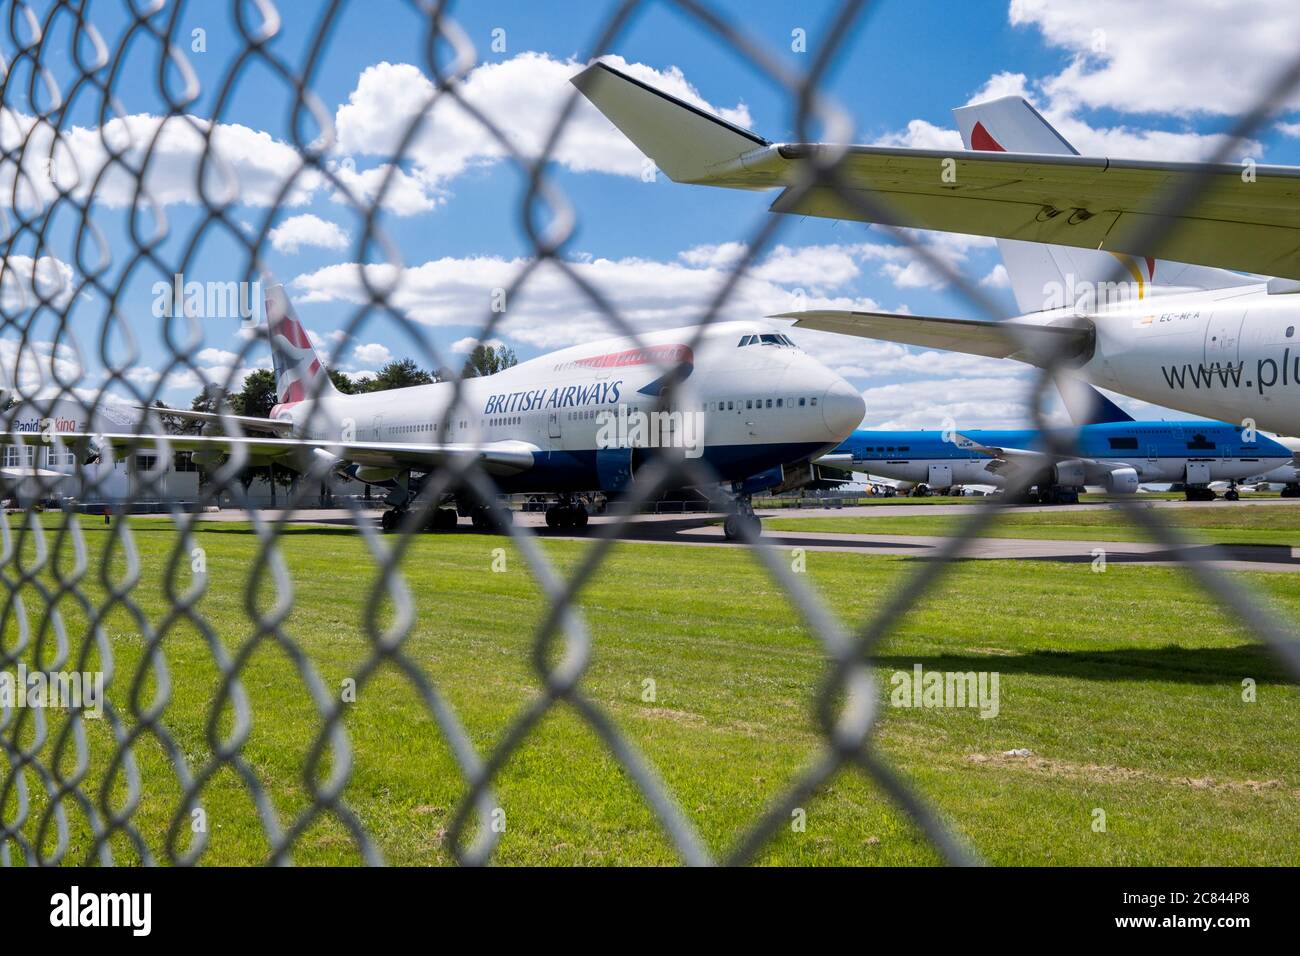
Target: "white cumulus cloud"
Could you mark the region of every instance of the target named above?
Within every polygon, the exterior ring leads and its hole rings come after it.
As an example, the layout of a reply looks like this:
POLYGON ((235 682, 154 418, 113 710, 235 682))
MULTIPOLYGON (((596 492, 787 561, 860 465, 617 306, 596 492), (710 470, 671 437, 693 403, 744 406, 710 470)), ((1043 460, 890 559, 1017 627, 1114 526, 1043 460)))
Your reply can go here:
MULTIPOLYGON (((487 128, 448 95, 433 100, 434 83, 413 64, 384 62, 366 68, 335 117, 338 150, 347 156, 391 158, 413 122, 420 125, 403 157, 415 168, 412 178, 393 183, 391 200, 401 211, 422 212, 438 204, 444 184, 469 170, 499 162, 508 152, 487 128)), ((529 158, 539 155, 563 106, 576 91, 568 80, 587 65, 574 59, 557 59, 545 53, 524 52, 504 61, 479 65, 469 72, 457 89, 464 101, 492 121, 512 148, 529 158)), ((644 159, 636 147, 580 95, 552 156, 555 161, 576 172, 594 171, 639 177, 644 159)), ((705 101, 676 66, 660 70, 611 55, 604 60, 636 78, 745 127, 752 121, 745 105, 720 109, 705 101)), ((347 171, 350 188, 373 193, 380 179, 372 170, 347 171)))
POLYGON ((385 346, 379 343, 358 344, 353 351, 354 358, 359 362, 366 365, 376 365, 381 366, 391 361, 393 357, 391 351, 385 346))
POLYGON ((294 255, 303 247, 315 247, 335 250, 344 248, 347 243, 347 234, 335 223, 311 214, 301 214, 287 219, 270 231, 268 237, 275 250, 294 255))

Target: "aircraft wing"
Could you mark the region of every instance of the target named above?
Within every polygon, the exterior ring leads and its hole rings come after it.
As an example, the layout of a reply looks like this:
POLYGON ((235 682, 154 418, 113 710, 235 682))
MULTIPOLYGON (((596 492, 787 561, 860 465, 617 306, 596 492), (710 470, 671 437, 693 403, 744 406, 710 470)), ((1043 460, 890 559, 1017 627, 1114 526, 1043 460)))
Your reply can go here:
POLYGON ((1092 347, 1093 330, 1089 327, 1036 325, 1011 321, 996 322, 916 316, 892 313, 837 310, 814 310, 777 314, 770 318, 795 319, 795 326, 930 348, 998 358, 1015 358, 1034 364, 1042 364, 1052 353, 1068 359, 1085 353, 1092 347))
POLYGON ((293 422, 276 420, 255 416, 238 415, 231 413, 225 414, 192 410, 162 408, 155 406, 135 406, 142 411, 155 413, 161 417, 170 417, 220 426, 223 421, 237 423, 242 430, 287 437, 292 433, 293 422))
MULTIPOLYGON (((206 451, 225 454, 244 462, 291 459, 307 462, 332 458, 340 462, 384 468, 406 468, 428 472, 458 459, 473 458, 481 462, 490 475, 511 475, 525 471, 533 466, 538 447, 527 442, 512 440, 478 443, 459 443, 335 442, 294 438, 133 434, 129 433, 58 433, 55 442, 78 451, 84 461, 97 457, 107 445, 115 451, 157 450, 164 453, 175 451, 206 451)), ((31 432, 0 432, 0 444, 34 445, 43 443, 31 432)))
POLYGON ((30 466, 20 466, 18 467, 6 467, 0 468, 0 474, 7 478, 14 479, 41 478, 57 479, 70 477, 68 473, 30 466))
POLYGON ((853 471, 853 455, 850 453, 829 453, 816 459, 813 463, 822 466, 850 472, 853 471))
POLYGON ((991 458, 985 469, 993 474, 1013 480, 1022 479, 1027 475, 1040 474, 1058 462, 1067 461, 1078 461, 1087 466, 1098 465, 1093 459, 1075 455, 1063 455, 1031 449, 987 445, 972 439, 965 435, 957 435, 964 442, 968 442, 974 450, 991 458))
POLYGON ((929 150, 887 147, 773 143, 600 63, 592 64, 571 82, 674 181, 746 189, 783 188, 771 211, 1098 249, 1300 279, 1300 167, 1121 160, 1100 157, 961 150, 929 150), (812 175, 810 161, 837 162, 839 189, 818 185, 804 191, 799 180, 812 175), (1197 200, 1170 216, 1164 204, 1185 188, 1194 188, 1197 200), (1164 231, 1154 246, 1135 247, 1129 244, 1157 225, 1164 231))

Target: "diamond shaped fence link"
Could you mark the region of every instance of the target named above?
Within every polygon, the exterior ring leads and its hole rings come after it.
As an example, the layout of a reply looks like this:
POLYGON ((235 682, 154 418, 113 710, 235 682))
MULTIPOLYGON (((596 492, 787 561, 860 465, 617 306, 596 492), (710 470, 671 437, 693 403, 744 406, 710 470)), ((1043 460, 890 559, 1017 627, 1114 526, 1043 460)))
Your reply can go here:
MULTIPOLYGON (((433 91, 402 134, 372 195, 357 194, 332 161, 333 120, 311 89, 345 3, 324 3, 297 68, 276 52, 282 12, 268 0, 232 1, 228 12, 242 47, 229 61, 206 119, 190 113, 203 91, 179 35, 185 3, 122 3, 113 14, 126 20, 111 50, 97 26, 91 2, 9 0, 0 96, 0 171, 13 175, 0 215, 5 243, 0 286, 0 332, 18 339, 11 370, 19 397, 36 402, 74 401, 92 421, 113 388, 147 407, 169 374, 202 375, 195 353, 204 339, 197 318, 171 314, 145 330, 117 305, 134 273, 171 277, 202 261, 202 246, 217 236, 242 250, 246 281, 255 280, 276 214, 302 182, 324 182, 363 225, 356 249, 365 296, 331 351, 331 364, 373 319, 394 323, 430 367, 445 366, 425 331, 393 304, 402 276, 400 253, 381 225, 383 206, 418 135, 434 135, 432 109, 443 98, 485 130, 526 184, 518 221, 533 253, 505 291, 512 300, 546 269, 559 273, 605 317, 611 333, 638 337, 616 301, 573 269, 563 255, 577 223, 573 208, 548 175, 548 166, 580 95, 572 89, 537 156, 523 154, 503 130, 510 118, 487 116, 464 97, 460 83, 480 61, 447 3, 411 0, 433 91), (235 167, 213 137, 241 81, 256 66, 292 96, 289 129, 299 162, 249 233, 230 214, 241 194, 235 167), (150 193, 149 170, 178 128, 203 140, 194 187, 202 214, 177 245, 163 198, 150 193), (150 69, 164 107, 153 130, 131 129, 115 90, 150 69), (115 250, 94 220, 107 192, 122 176, 130 182, 129 249, 115 250), (94 171, 80 171, 69 116, 86 99, 95 108, 104 163, 94 171), (84 345, 72 334, 71 319, 96 314, 103 383, 87 390, 79 378, 84 345), (41 286, 37 263, 60 252, 49 232, 56 221, 75 221, 71 277, 41 286), (132 380, 139 335, 159 335, 169 354, 152 392, 132 380), (35 174, 40 169, 74 169, 74 182, 35 174)), ((300 837, 325 815, 341 823, 364 863, 383 863, 382 850, 346 798, 354 757, 343 706, 285 623, 295 603, 294 584, 280 550, 280 537, 309 498, 310 480, 294 483, 279 514, 269 520, 254 509, 240 478, 248 456, 239 448, 201 485, 195 513, 172 507, 175 536, 164 573, 168 611, 153 622, 138 603, 140 556, 129 522, 112 522, 101 553, 93 553, 77 513, 49 528, 33 513, 0 525, 0 668, 86 669, 93 659, 104 673, 111 751, 94 755, 83 707, 73 707, 54 732, 42 708, 0 708, 0 865, 113 864, 127 845, 140 863, 201 864, 208 846, 206 831, 186 834, 191 814, 204 808, 204 792, 224 770, 237 778, 255 809, 269 850, 263 863, 289 864, 300 837), (301 782, 307 805, 286 820, 244 749, 257 719, 244 682, 251 657, 268 645, 290 660, 317 720, 301 782), (209 582, 189 569, 198 512, 225 497, 245 508, 259 547, 242 591, 247 634, 218 633, 201 609, 209 582), (172 697, 167 638, 185 628, 199 634, 220 679, 206 713, 204 757, 186 753, 167 724, 172 697), (176 798, 164 834, 152 833, 138 817, 143 785, 137 748, 159 747, 174 775, 176 798), (117 668, 105 621, 124 612, 139 631, 143 653, 131 670, 117 668), (85 854, 70 854, 70 810, 87 820, 92 838, 85 854), (107 766, 101 783, 89 782, 93 758, 107 766), (85 625, 68 629, 65 612, 85 625)), ((656 770, 582 685, 594 644, 578 601, 636 510, 670 487, 718 481, 705 463, 657 458, 639 472, 624 517, 598 526, 573 573, 561 575, 527 527, 500 522, 548 601, 530 644, 538 691, 485 752, 478 749, 432 676, 404 651, 417 606, 401 570, 412 540, 446 490, 468 492, 502 517, 489 475, 478 461, 460 460, 433 474, 397 535, 381 536, 354 500, 344 501, 377 572, 364 607, 367 656, 350 675, 359 691, 387 664, 402 674, 448 746, 466 786, 445 833, 448 849, 461 864, 490 863, 496 846, 494 781, 541 721, 563 704, 589 726, 638 790, 684 863, 746 863, 760 854, 794 810, 845 769, 862 773, 909 817, 948 863, 978 863, 978 855, 870 743, 878 716, 871 658, 876 648, 1008 506, 998 503, 971 516, 931 561, 920 563, 867 621, 849 630, 788 566, 746 530, 750 552, 784 593, 825 654, 827 670, 811 704, 823 741, 807 767, 722 854, 713 854, 656 770)), ((855 33, 867 27, 868 4, 849 0, 836 7, 800 76, 723 13, 697 0, 667 2, 685 23, 729 48, 790 97, 799 141, 852 141, 852 123, 821 92, 822 79, 855 33)), ((1300 644, 1247 585, 1215 568, 1217 548, 1189 549, 1183 535, 1156 514, 1125 501, 1125 513, 1183 559, 1198 582, 1272 649, 1291 673, 1300 678, 1300 644)), ((702 328, 713 322, 789 218, 762 212, 749 233, 745 251, 698 319, 702 328)), ((888 221, 887 209, 840 179, 841 150, 811 151, 795 192, 828 186, 869 220, 888 221)), ((978 286, 905 230, 882 226, 989 319, 1005 318, 978 286)), ((1227 136, 1216 160, 1227 159, 1300 83, 1299 57, 1227 136)), ((624 0, 603 18, 587 52, 591 58, 610 50, 648 0, 624 0)), ((1043 400, 1064 357, 1058 355, 1036 374, 1031 393, 1035 425, 1045 426, 1043 400)), ((161 492, 162 473, 145 471, 124 510, 161 492)), ((221 387, 231 389, 237 369, 262 343, 248 335, 221 387)), ((1202 183, 1166 198, 1170 212, 1194 204, 1202 183)), ((478 339, 491 339, 504 313, 487 308, 478 339)), ((169 456, 166 438, 142 438, 138 449, 169 456)), ((143 437, 164 431, 152 412, 137 427, 143 437)), ((443 429, 462 406, 459 378, 443 429)), ((238 421, 227 419, 225 431, 242 435, 238 421)))

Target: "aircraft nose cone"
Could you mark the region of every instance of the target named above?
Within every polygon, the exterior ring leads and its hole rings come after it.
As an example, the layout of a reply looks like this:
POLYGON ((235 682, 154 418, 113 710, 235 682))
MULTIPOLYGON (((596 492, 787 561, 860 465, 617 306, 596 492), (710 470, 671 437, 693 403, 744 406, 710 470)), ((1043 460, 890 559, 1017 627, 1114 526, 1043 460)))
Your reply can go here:
POLYGON ((860 425, 865 414, 865 403, 861 395, 846 382, 841 380, 830 386, 821 400, 823 420, 836 441, 843 441, 860 425))

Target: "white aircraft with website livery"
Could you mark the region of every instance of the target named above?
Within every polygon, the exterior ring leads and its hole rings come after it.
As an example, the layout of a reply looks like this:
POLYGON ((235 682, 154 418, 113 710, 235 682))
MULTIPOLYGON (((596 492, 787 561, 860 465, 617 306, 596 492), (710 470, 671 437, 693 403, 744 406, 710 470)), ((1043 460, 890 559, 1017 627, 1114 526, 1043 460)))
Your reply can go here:
MULTIPOLYGON (((166 415, 200 421, 208 428, 237 426, 243 435, 58 434, 52 439, 80 449, 88 460, 104 447, 131 448, 157 443, 173 450, 192 450, 198 463, 212 465, 234 454, 246 465, 277 461, 298 470, 329 469, 388 489, 383 528, 395 529, 429 475, 456 459, 477 458, 501 493, 554 493, 560 501, 546 512, 550 526, 585 526, 588 512, 575 495, 586 492, 623 493, 649 458, 668 449, 701 462, 735 495, 737 510, 724 524, 729 538, 760 529, 749 502, 753 492, 799 480, 800 468, 842 442, 862 420, 865 405, 857 390, 764 322, 721 322, 704 328, 687 327, 589 343, 544 355, 489 376, 463 379, 458 402, 453 381, 354 395, 338 393, 280 285, 268 288, 265 302, 279 400, 267 418, 168 409, 166 415)), ((431 528, 454 527, 459 512, 471 515, 476 526, 490 525, 490 509, 466 495, 432 513, 431 528)), ((0 433, 4 444, 40 440, 40 436, 13 431, 0 433)))
POLYGON ((1049 355, 1065 357, 1077 374, 1100 386, 1157 404, 1228 422, 1254 421, 1257 426, 1290 435, 1300 431, 1300 167, 1220 165, 1081 157, 1025 100, 1008 97, 954 110, 967 150, 943 151, 887 147, 773 143, 597 62, 572 79, 576 86, 668 176, 678 182, 754 190, 783 188, 772 211, 997 237, 1021 315, 1012 321, 992 322, 874 312, 814 311, 787 313, 797 326, 1044 365, 1049 355), (868 206, 849 204, 831 187, 795 188, 809 157, 840 158, 839 182, 868 206), (1172 215, 1166 205, 1171 191, 1194 186, 1198 199, 1172 215), (1151 248, 1131 247, 1154 221, 1168 227, 1151 248), (1277 276, 1241 275, 1230 268, 1277 276))

